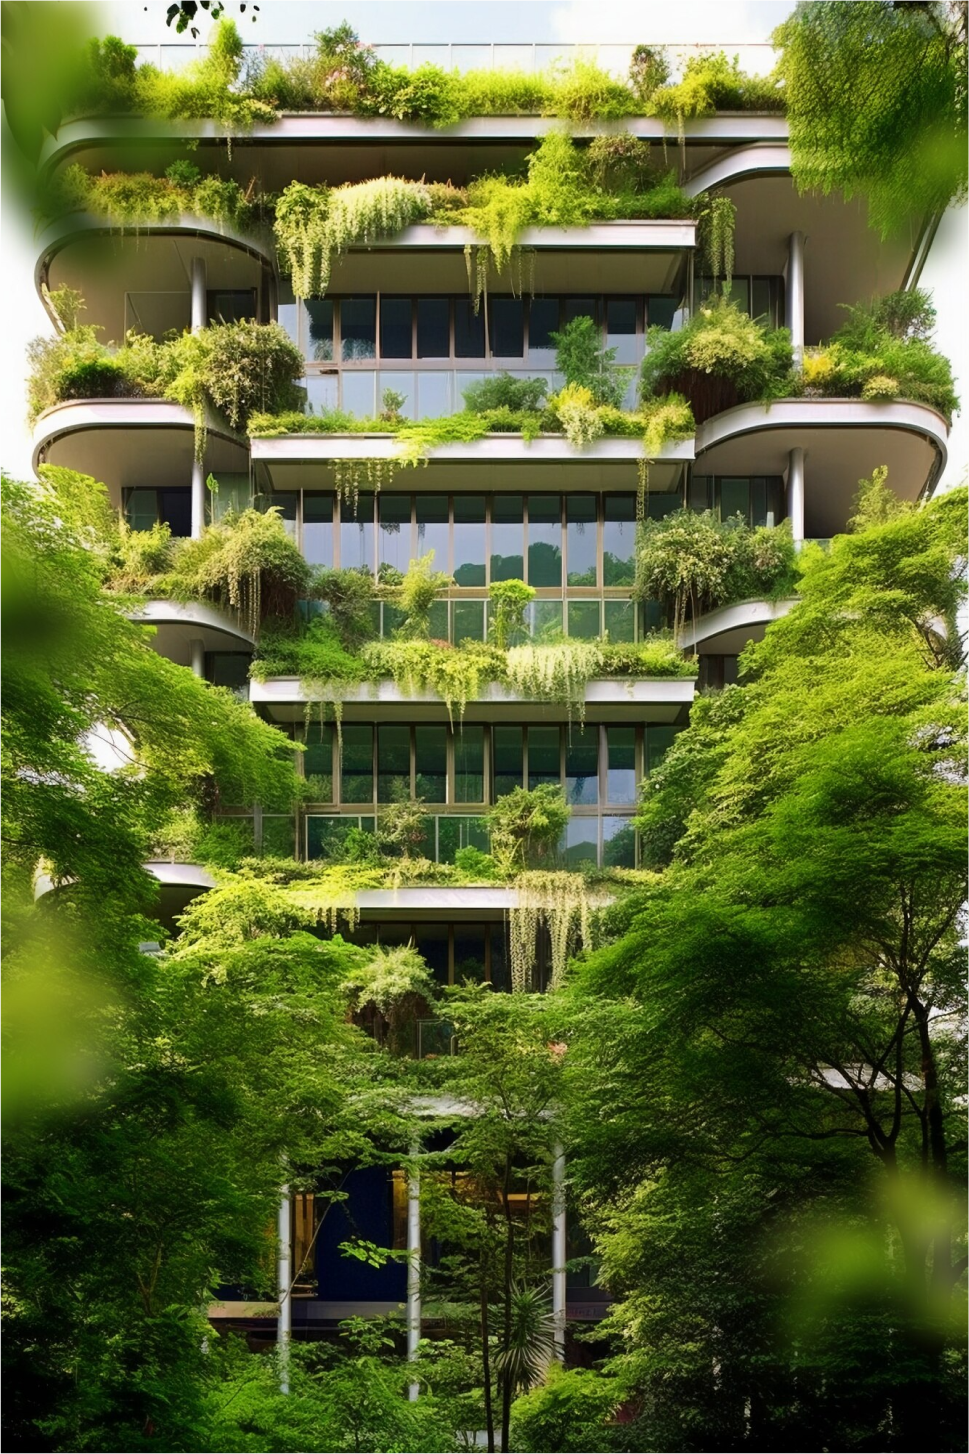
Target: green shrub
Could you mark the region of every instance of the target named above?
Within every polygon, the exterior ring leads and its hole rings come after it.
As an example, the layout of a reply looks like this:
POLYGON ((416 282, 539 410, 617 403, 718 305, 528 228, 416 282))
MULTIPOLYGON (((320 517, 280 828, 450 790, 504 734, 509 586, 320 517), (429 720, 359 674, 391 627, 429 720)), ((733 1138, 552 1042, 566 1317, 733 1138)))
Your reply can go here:
POLYGON ((526 1454, 588 1454, 592 1451, 609 1451, 621 1448, 621 1430, 609 1422, 623 1398, 618 1381, 592 1370, 566 1369, 554 1362, 550 1365, 543 1383, 518 1397, 512 1407, 510 1432, 512 1448, 526 1454))
POLYGON ((635 98, 627 86, 617 81, 591 60, 580 57, 553 72, 546 114, 567 118, 572 121, 613 120, 636 114, 639 108, 635 98))
POLYGON ((500 650, 505 650, 513 640, 525 634, 525 610, 535 596, 535 589, 516 579, 493 583, 488 591, 491 608, 489 619, 489 635, 500 650))
POLYGON ((171 569, 165 579, 166 593, 180 599, 211 599, 224 608, 236 611, 252 634, 257 632, 264 617, 292 618, 296 600, 309 588, 310 569, 286 532, 277 509, 262 513, 253 509, 227 513, 221 521, 208 527, 200 538, 179 540, 173 554, 171 569))
POLYGON ((718 298, 699 309, 678 333, 650 327, 647 334, 647 350, 640 372, 641 396, 645 401, 675 389, 689 399, 698 423, 739 401, 777 397, 792 390, 790 333, 785 329, 772 329, 754 320, 728 300, 718 298))
POLYGON ((640 44, 634 49, 629 68, 629 84, 637 100, 642 104, 649 102, 656 90, 668 83, 670 74, 669 64, 665 53, 662 49, 640 44))
POLYGON ((330 617, 315 617, 300 631, 292 620, 267 624, 260 636, 258 653, 252 664, 251 675, 258 681, 277 676, 294 676, 314 691, 339 690, 359 683, 367 678, 361 659, 342 644, 330 617))
POLYGON ((397 590, 397 604, 406 616, 400 632, 401 636, 413 638, 427 638, 429 634, 430 612, 441 591, 451 584, 451 578, 446 572, 434 571, 433 566, 436 553, 432 550, 420 558, 412 561, 397 590))
POLYGON ((454 862, 456 870, 466 879, 480 881, 491 881, 495 878, 496 868, 493 855, 470 845, 456 850, 454 862))
POLYGON ((493 858, 501 874, 515 873, 547 863, 554 855, 560 838, 572 814, 561 788, 548 784, 529 790, 518 787, 501 797, 485 816, 484 821, 490 834, 493 858))
POLYGON ((467 387, 463 392, 466 410, 474 414, 482 414, 495 410, 526 411, 540 409, 547 391, 547 381, 541 378, 517 378, 506 371, 502 371, 467 387))
POLYGON ((373 574, 364 568, 336 569, 317 568, 312 577, 310 589, 313 597, 326 603, 335 632, 345 650, 355 651, 375 634, 374 606, 376 598, 373 574))
POLYGON ((361 112, 368 115, 386 115, 407 121, 417 121, 436 128, 446 127, 457 123, 463 117, 462 90, 459 75, 426 63, 412 70, 377 62, 369 76, 367 93, 361 97, 361 112))
POLYGON ((685 658, 671 637, 651 636, 638 643, 603 643, 601 647, 601 662, 600 669, 602 677, 660 678, 689 678, 696 675, 696 662, 685 658))
POLYGON ((556 369, 564 375, 566 384, 589 390, 595 405, 610 405, 617 409, 621 404, 626 385, 626 371, 615 366, 616 349, 602 348, 600 331, 595 321, 588 316, 579 316, 570 321, 560 332, 551 332, 551 337, 556 349, 556 369))
POLYGON ((684 119, 715 115, 718 110, 742 111, 749 110, 779 111, 784 109, 783 95, 774 79, 746 75, 740 70, 738 58, 729 59, 723 51, 691 57, 687 60, 681 80, 674 84, 661 86, 653 92, 648 103, 648 112, 676 125, 681 131, 684 119))

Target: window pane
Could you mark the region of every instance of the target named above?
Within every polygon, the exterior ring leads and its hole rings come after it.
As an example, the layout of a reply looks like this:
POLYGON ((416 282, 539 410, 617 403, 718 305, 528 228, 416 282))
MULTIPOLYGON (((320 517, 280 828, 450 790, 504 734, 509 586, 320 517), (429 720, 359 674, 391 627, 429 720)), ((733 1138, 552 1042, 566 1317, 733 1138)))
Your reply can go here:
POLYGON ((443 803, 447 801, 447 729, 442 725, 422 725, 415 726, 415 795, 430 803, 443 803))
POLYGON ((404 401, 399 410, 401 417, 411 419, 416 418, 416 399, 417 395, 414 371, 410 371, 381 369, 377 377, 377 401, 382 410, 385 391, 391 391, 403 397, 404 401))
POLYGON ((454 982, 458 984, 468 980, 477 983, 483 982, 485 977, 485 945, 487 933, 487 925, 461 925, 455 926, 454 941, 454 982))
POLYGON ((342 357, 344 361, 350 361, 374 358, 376 353, 376 296, 366 296, 354 298, 344 298, 341 303, 340 315, 341 323, 342 357))
POLYGON ((207 661, 208 679, 212 684, 228 688, 240 700, 248 700, 250 658, 247 654, 239 653, 217 652, 209 653, 207 661))
POLYGON ((334 498, 332 494, 317 494, 303 493, 303 528, 302 545, 304 558, 311 564, 332 567, 334 546, 333 512, 334 498))
POLYGON ((528 729, 528 784, 529 790, 546 783, 558 786, 561 782, 560 759, 560 735, 558 726, 535 726, 528 729))
POLYGON ((374 494, 361 492, 355 510, 353 500, 343 499, 340 505, 340 565, 342 569, 363 568, 372 572, 374 568, 374 494))
POLYGON ((568 565, 567 582, 568 586, 594 586, 598 584, 597 560, 597 513, 596 498, 592 495, 570 495, 566 497, 567 533, 567 561, 568 565))
POLYGON ((430 551, 434 551, 434 570, 447 572, 449 568, 448 498, 446 494, 420 495, 416 496, 417 556, 422 557, 430 551))
POLYGON ((491 972, 489 981, 498 990, 506 991, 510 988, 508 972, 509 952, 507 926, 503 923, 490 925, 491 940, 490 945, 491 972))
POLYGON ((443 359, 450 357, 449 318, 449 300, 445 298, 417 298, 417 358, 443 359))
POLYGON ((568 633, 570 637, 589 639, 599 638, 600 633, 600 600, 580 601, 572 600, 568 606, 568 633))
POLYGON ((578 317, 588 317, 595 321, 597 317, 596 299, 591 297, 567 297, 564 301, 564 320, 566 324, 578 317))
POLYGON ((521 299, 506 297, 492 297, 491 302, 491 352, 493 357, 519 358, 523 357, 523 304, 521 299))
POLYGON ((650 775, 659 766, 672 743, 679 729, 673 726, 649 726, 646 730, 646 770, 650 775))
POLYGON ((485 570, 485 497, 481 495, 454 495, 454 577, 456 585, 464 587, 484 586, 486 577, 485 570))
POLYGON ((131 489, 127 492, 125 514, 131 530, 148 531, 158 520, 158 492, 153 489, 131 489))
POLYGON ((428 625, 429 635, 432 640, 448 643, 448 602, 443 599, 436 599, 430 606, 428 616, 428 625))
POLYGON ((496 798, 522 786, 523 766, 523 729, 519 726, 495 725, 492 729, 493 757, 493 791, 496 798))
POLYGON ((616 364, 625 365, 638 363, 640 355, 639 342, 636 335, 636 304, 634 299, 609 299, 606 304, 607 347, 616 349, 616 364))
POLYGON ((650 492, 645 501, 645 517, 652 520, 661 520, 681 507, 682 499, 680 493, 650 492))
POLYGON ((690 481, 688 498, 690 509, 697 512, 702 512, 710 509, 712 502, 712 478, 693 475, 690 481))
POLYGON ((385 803, 409 800, 411 795, 410 788, 410 727, 406 725, 390 724, 380 724, 377 728, 377 801, 385 803))
POLYGON ((207 295, 207 311, 209 323, 232 323, 256 318, 256 293, 254 289, 241 290, 208 290, 207 295))
POLYGON ((676 312, 680 301, 677 297, 670 295, 649 295, 647 302, 647 308, 646 321, 648 326, 657 326, 668 330, 672 329, 676 312))
POLYGON ((772 285, 775 280, 768 277, 752 278, 751 305, 751 314, 756 319, 764 319, 770 327, 778 326, 776 315, 776 291, 772 285))
POLYGON ((394 297, 382 296, 380 300, 380 352, 382 358, 410 358, 412 354, 412 303, 410 297, 394 297))
POLYGON ((468 298, 455 298, 454 303, 454 344, 456 358, 483 358, 485 354, 485 317, 483 309, 479 308, 478 314, 474 313, 472 300, 468 298))
POLYGON ((603 578, 605 586, 632 585, 634 580, 635 518, 635 496, 629 495, 606 495, 604 503, 603 559, 603 578))
POLYGON ((743 311, 749 314, 750 308, 750 298, 749 277, 734 277, 728 294, 724 288, 725 295, 743 311))
POLYGON ((309 413, 319 413, 337 407, 339 402, 339 379, 336 373, 331 374, 307 375, 301 382, 306 391, 309 413))
POLYGON ((449 956, 449 932, 447 924, 425 924, 418 927, 416 934, 416 947, 438 984, 448 984, 449 956))
POLYGON ((598 801, 598 763, 599 727, 594 725, 580 727, 573 725, 566 737, 565 755, 566 787, 567 801, 573 805, 595 805, 598 801))
POLYGON ((724 521, 739 514, 746 523, 748 519, 750 506, 750 483, 748 479, 724 478, 719 481, 720 505, 720 518, 724 521))
POLYGON ((528 500, 529 523, 528 528, 528 581, 533 587, 560 587, 562 583, 562 546, 561 497, 557 495, 529 495, 528 500))
POLYGON ((484 727, 479 725, 466 724, 454 734, 455 802, 482 802, 484 798, 484 727))
POLYGON ((565 833, 564 857, 568 866, 576 866, 582 863, 598 864, 598 818, 594 817, 573 818, 568 824, 565 833))
POLYGON ((607 801, 611 804, 633 804, 636 800, 635 760, 635 727, 607 727, 607 801))
POLYGON ((158 490, 158 502, 159 518, 169 525, 173 537, 186 538, 191 535, 191 493, 188 489, 175 488, 158 490))
POLYGON ((449 371, 433 372, 428 371, 417 374, 418 418, 428 418, 441 417, 451 412, 452 375, 449 371))
POLYGON ((482 827, 478 818, 468 815, 464 816, 442 816, 437 819, 438 831, 438 861, 442 863, 453 863, 457 849, 472 846, 483 852, 489 851, 489 842, 487 833, 482 827))
POLYGON ((631 642, 635 641, 636 603, 630 600, 606 600, 604 604, 604 630, 611 642, 631 642))
POLYGON ((750 483, 750 524, 755 527, 761 527, 767 525, 767 478, 753 478, 750 483))
POLYGON ((519 495, 495 495, 492 504, 491 551, 491 581, 523 579, 524 551, 523 497, 519 495))
POLYGON ((359 828, 360 818, 353 816, 314 816, 307 816, 307 856, 311 859, 341 859, 344 855, 346 837, 351 828, 359 828))
POLYGON ((342 730, 341 800, 345 803, 360 803, 373 801, 373 727, 369 724, 344 724, 342 730))
POLYGON ((453 619, 453 628, 452 637, 454 644, 458 645, 465 640, 484 641, 484 623, 485 601, 456 601, 452 603, 453 619))
POLYGON ((405 574, 412 556, 411 543, 411 496, 402 494, 381 494, 377 498, 379 526, 378 551, 378 568, 385 563, 405 574))
POLYGON ((330 723, 311 726, 308 731, 303 761, 304 772, 311 802, 332 802, 333 780, 333 729, 330 723))
POLYGON ((286 858, 294 858, 296 849, 295 838, 295 824, 292 816, 263 816, 262 825, 262 855, 286 858))
POLYGON ((563 602, 559 600, 538 600, 531 603, 526 612, 526 617, 530 622, 533 637, 547 640, 559 637, 563 631, 563 602))
POLYGON ((375 393, 376 373, 368 370, 359 372, 351 371, 343 372, 341 380, 341 396, 343 408, 359 417, 373 417, 376 410, 375 393))
POLYGON ((332 361, 334 356, 333 343, 333 301, 328 299, 306 300, 303 304, 306 334, 305 356, 313 361, 332 361))
POLYGON ((559 299, 555 296, 550 298, 532 298, 529 309, 529 359, 531 363, 552 364, 555 360, 555 347, 549 334, 559 329, 559 299))
POLYGON ((631 818, 617 817, 604 817, 602 821, 603 833, 603 867, 635 868, 635 831, 631 818))
POLYGON ((296 492, 286 492, 274 491, 268 500, 268 506, 277 511, 289 538, 295 541, 298 503, 298 496, 296 492))
POLYGON ((277 321, 287 334, 293 343, 300 347, 300 342, 298 328, 300 305, 295 298, 292 289, 285 280, 279 280, 277 296, 277 321))

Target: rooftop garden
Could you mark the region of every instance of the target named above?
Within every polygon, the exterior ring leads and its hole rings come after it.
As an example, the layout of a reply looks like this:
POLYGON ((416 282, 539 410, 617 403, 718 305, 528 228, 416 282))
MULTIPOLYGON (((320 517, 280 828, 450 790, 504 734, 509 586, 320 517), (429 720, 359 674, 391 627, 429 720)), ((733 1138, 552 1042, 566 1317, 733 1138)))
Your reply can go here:
POLYGON ((214 29, 205 57, 173 72, 137 60, 137 49, 114 37, 91 42, 70 108, 74 114, 133 113, 170 119, 212 117, 233 130, 273 120, 282 112, 333 112, 366 117, 388 117, 432 127, 448 127, 474 115, 535 115, 561 117, 576 122, 654 115, 676 126, 688 117, 713 115, 718 111, 782 111, 783 96, 776 78, 748 76, 721 51, 690 57, 679 80, 671 84, 669 61, 662 49, 637 46, 626 79, 618 80, 587 58, 537 73, 498 69, 458 72, 427 64, 412 68, 387 64, 345 24, 314 33, 315 53, 283 62, 271 56, 247 57, 235 23, 224 17, 214 29))

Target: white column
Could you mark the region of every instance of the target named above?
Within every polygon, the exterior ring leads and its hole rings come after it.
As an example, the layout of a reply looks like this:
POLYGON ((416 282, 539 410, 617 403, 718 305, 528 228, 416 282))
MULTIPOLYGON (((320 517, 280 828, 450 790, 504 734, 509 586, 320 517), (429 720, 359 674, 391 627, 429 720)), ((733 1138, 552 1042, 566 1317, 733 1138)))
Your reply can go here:
POLYGON ((200 678, 204 678, 204 641, 200 639, 192 639, 189 643, 191 668, 194 675, 200 678))
POLYGON ((277 1345, 280 1373, 280 1391, 287 1395, 289 1391, 288 1364, 291 1329, 292 1302, 291 1293, 292 1272, 291 1219, 289 1190, 287 1186, 282 1189, 278 1213, 277 1234, 278 1242, 277 1265, 277 1287, 279 1307, 277 1322, 277 1345))
POLYGON ((801 446, 790 449, 787 484, 787 495, 788 515, 796 548, 800 548, 803 544, 805 536, 805 488, 804 451, 801 446))
MULTIPOLYGON (((411 1362, 417 1359, 421 1328, 420 1257, 421 1252, 420 1197, 419 1175, 414 1165, 408 1175, 407 1228, 407 1297, 406 1318, 407 1340, 407 1360, 411 1362)), ((412 1402, 418 1398, 418 1384, 414 1382, 408 1385, 408 1397, 412 1402)), ((413 1147, 412 1156, 416 1156, 418 1147, 413 1147)))
POLYGON ((207 319, 206 292, 206 265, 204 259, 197 257, 193 257, 191 265, 191 333, 201 332, 206 327, 207 319))
POLYGON ((205 502, 206 490, 204 468, 203 461, 193 460, 191 482, 191 535, 193 539, 199 539, 203 532, 205 521, 205 502))
POLYGON ((788 244, 787 283, 787 318, 791 336, 795 367, 800 370, 803 360, 805 337, 805 326, 804 233, 795 232, 790 235, 788 244))
POLYGON ((564 1362, 565 1352, 566 1297, 566 1271, 565 1266, 567 1259, 566 1234, 565 1159, 561 1145, 555 1145, 552 1172, 552 1301, 554 1325, 554 1356, 560 1362, 564 1362))

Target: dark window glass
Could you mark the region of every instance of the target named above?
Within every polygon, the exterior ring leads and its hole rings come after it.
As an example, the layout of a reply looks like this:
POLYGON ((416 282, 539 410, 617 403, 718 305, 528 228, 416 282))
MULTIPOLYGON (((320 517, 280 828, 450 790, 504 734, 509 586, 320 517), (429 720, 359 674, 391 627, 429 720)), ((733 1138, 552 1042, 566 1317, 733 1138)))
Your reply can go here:
POLYGON ((465 724, 454 734, 455 801, 460 803, 471 802, 482 802, 484 797, 484 728, 479 725, 465 724))
POLYGON ((739 660, 737 656, 731 655, 726 655, 722 657, 723 667, 722 674, 724 686, 738 683, 738 674, 739 660))
POLYGON ((191 536, 191 490, 181 488, 161 489, 158 493, 158 517, 169 524, 172 536, 182 538, 191 536))
POLYGON ((352 499, 342 499, 340 506, 340 564, 342 569, 364 568, 372 572, 374 568, 374 494, 361 492, 355 506, 352 499))
POLYGON ((468 980, 480 984, 485 978, 485 947, 487 932, 487 927, 483 925, 465 925, 455 926, 454 941, 454 982, 458 984, 468 980))
POLYGON ((491 352, 493 357, 518 358, 523 357, 523 303, 521 299, 506 297, 492 297, 491 302, 491 352))
POLYGON ((377 498, 379 527, 378 546, 378 569, 384 563, 406 574, 411 557, 411 496, 402 494, 381 494, 377 498))
POLYGON ((262 840, 261 851, 263 855, 284 858, 292 858, 295 853, 295 825, 293 817, 272 815, 262 817, 262 840))
POLYGON ((377 797, 379 802, 396 802, 410 799, 410 727, 406 725, 390 724, 379 724, 377 728, 377 797))
POLYGON ((341 800, 345 803, 360 803, 373 801, 373 727, 368 724, 345 724, 342 729, 342 759, 341 800))
POLYGON ((572 586, 596 586, 598 582, 597 557, 597 503, 594 495, 567 495, 566 500, 567 532, 567 585, 572 586))
POLYGON ((647 773, 652 773, 659 766, 672 743, 679 729, 673 726, 649 726, 646 730, 646 765, 647 773))
POLYGON ((585 600, 581 601, 571 600, 568 606, 568 633, 570 637, 589 639, 598 638, 601 633, 600 618, 600 600, 585 600))
POLYGON ((256 318, 256 292, 254 288, 242 290, 210 290, 207 294, 208 323, 232 323, 256 318))
POLYGON ((449 932, 447 924, 425 924, 418 927, 416 934, 417 950, 425 961, 435 980, 440 984, 447 984, 449 976, 449 932))
POLYGON ((452 606, 453 616, 453 630, 452 637, 454 644, 458 645, 465 640, 484 641, 485 601, 455 601, 452 606))
POLYGON ((454 527, 453 532, 454 566, 453 572, 455 583, 462 587, 484 586, 486 578, 485 563, 486 552, 485 497, 481 495, 454 495, 454 527))
POLYGON ((142 489, 134 488, 127 490, 125 498, 125 512, 127 523, 132 530, 148 531, 158 522, 158 492, 153 489, 142 489))
POLYGON ((303 493, 303 555, 309 564, 332 567, 334 551, 333 540, 333 512, 334 498, 332 494, 319 494, 303 493))
POLYGON ((444 863, 453 863, 457 849, 472 846, 486 853, 489 848, 488 836, 477 817, 466 815, 464 816, 442 816, 438 818, 438 861, 444 863))
POLYGON ((542 495, 528 496, 528 583, 536 587, 560 587, 562 583, 562 542, 561 499, 559 495, 542 495))
POLYGON ((693 475, 690 481, 688 498, 690 509, 697 512, 703 512, 712 508, 712 478, 693 475))
POLYGON ((429 637, 435 640, 448 642, 448 602, 443 599, 436 599, 430 606, 428 616, 429 637))
POLYGON ((448 499, 446 494, 420 495, 416 496, 417 554, 418 558, 434 551, 434 570, 447 572, 449 567, 449 544, 448 499))
POLYGON ((602 821, 603 833, 603 867, 635 867, 636 839, 632 819, 623 817, 604 817, 602 821))
POLYGON ((345 857, 345 846, 347 835, 351 829, 362 829, 372 832, 374 827, 374 817, 338 816, 314 816, 307 817, 307 852, 310 859, 325 858, 339 861, 345 857))
POLYGON ((472 300, 465 298, 455 298, 454 303, 454 344, 456 358, 485 358, 485 315, 481 307, 475 314, 472 300))
POLYGON ((519 726, 495 725, 492 729, 493 755, 493 791, 496 798, 522 786, 523 766, 523 729, 519 726))
POLYGON ((412 301, 410 297, 384 296, 380 300, 380 354, 383 359, 411 359, 413 349, 412 328, 412 301))
POLYGON ((509 989, 508 965, 509 961, 508 928, 505 923, 490 925, 491 938, 490 943, 490 981, 495 989, 505 991, 509 989))
POLYGON ((330 361, 334 358, 333 341, 333 302, 329 298, 320 300, 306 300, 304 304, 307 322, 307 358, 314 361, 330 361))
POLYGON ((491 551, 491 580, 524 579, 524 546, 523 497, 519 495, 495 495, 492 504, 491 551))
POLYGON ((755 527, 761 527, 767 525, 767 480, 761 477, 752 479, 750 483, 750 524, 755 527))
POLYGON ((634 299, 608 299, 606 305, 607 334, 611 337, 616 336, 634 335, 636 331, 636 304, 634 299))
POLYGON ((669 295, 649 295, 647 302, 647 325, 661 327, 667 330, 671 330, 675 319, 675 315, 680 305, 680 301, 677 297, 669 295))
POLYGON ((445 298, 417 298, 417 358, 430 358, 441 359, 450 357, 449 316, 449 300, 445 298))
POLYGON ((444 803, 447 799, 447 729, 442 725, 420 725, 415 726, 415 795, 430 803, 444 803))
POLYGON ((604 605, 604 629, 610 641, 614 643, 635 641, 636 603, 630 600, 605 600, 604 605))
POLYGON ((291 540, 295 540, 297 529, 297 518, 299 499, 297 492, 287 492, 275 491, 268 499, 268 506, 277 511, 287 534, 291 540))
POLYGON ((751 313, 754 318, 764 320, 772 327, 778 326, 777 313, 777 294, 775 289, 772 285, 775 280, 768 277, 756 277, 752 279, 751 292, 751 313))
POLYGON ((376 353, 376 300, 374 296, 344 298, 341 303, 341 323, 342 357, 344 361, 349 361, 374 358, 376 353))
POLYGON ((607 727, 607 801, 611 804, 634 804, 636 799, 635 750, 635 727, 607 727))
POLYGON ((661 520, 681 507, 682 499, 680 493, 650 492, 645 500, 645 517, 652 520, 661 520))
POLYGON ((559 329, 559 300, 556 296, 549 298, 532 298, 529 307, 529 349, 530 355, 537 351, 549 354, 549 362, 554 354, 555 346, 550 335, 559 329))
POLYGON ((303 767, 310 799, 314 802, 332 802, 333 782, 333 729, 331 723, 313 725, 309 728, 303 756, 303 767))
POLYGON ((543 784, 559 785, 561 780, 560 753, 560 736, 558 726, 534 726, 528 728, 528 785, 530 790, 543 784))
POLYGON ((226 687, 243 700, 248 698, 250 656, 243 653, 214 652, 208 654, 207 665, 209 681, 218 686, 226 687))
POLYGON ((603 556, 603 581, 606 586, 632 585, 634 580, 635 524, 635 496, 631 495, 606 495, 604 502, 603 556))
POLYGON ((750 483, 749 479, 723 478, 720 482, 720 519, 725 521, 739 514, 745 522, 749 520, 750 502, 750 483))
POLYGON ((599 727, 594 725, 580 727, 573 725, 566 738, 565 757, 566 797, 570 805, 595 805, 598 801, 598 783, 599 727))
POLYGON ((564 301, 564 323, 568 323, 579 317, 590 317, 594 322, 597 318, 597 299, 590 297, 567 297, 564 301))
POLYGON ((596 866, 598 859, 598 818, 594 817, 573 818, 568 824, 565 833, 565 849, 564 856, 567 864, 573 867, 584 862, 596 866))

